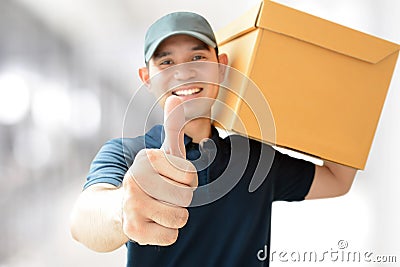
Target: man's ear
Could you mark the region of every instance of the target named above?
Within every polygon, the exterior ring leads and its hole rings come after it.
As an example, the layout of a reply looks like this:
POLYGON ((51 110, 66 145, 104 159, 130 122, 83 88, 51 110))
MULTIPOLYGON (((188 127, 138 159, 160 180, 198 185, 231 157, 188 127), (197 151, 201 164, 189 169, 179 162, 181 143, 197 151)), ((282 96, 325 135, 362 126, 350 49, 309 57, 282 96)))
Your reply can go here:
POLYGON ((149 74, 148 68, 147 67, 143 67, 139 69, 139 76, 142 82, 146 85, 150 85, 149 74))
POLYGON ((218 56, 219 63, 226 65, 228 64, 228 57, 226 53, 223 53, 218 56))
POLYGON ((227 54, 223 53, 218 56, 218 60, 220 64, 219 67, 220 76, 219 78, 221 83, 224 80, 225 74, 227 68, 228 62, 228 58, 227 54))

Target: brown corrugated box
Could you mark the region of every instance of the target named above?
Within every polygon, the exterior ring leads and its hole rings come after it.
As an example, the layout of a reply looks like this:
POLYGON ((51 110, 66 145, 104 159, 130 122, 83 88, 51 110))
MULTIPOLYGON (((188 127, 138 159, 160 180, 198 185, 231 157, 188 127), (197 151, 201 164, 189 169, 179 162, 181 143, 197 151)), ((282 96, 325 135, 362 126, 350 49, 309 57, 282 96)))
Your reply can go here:
POLYGON ((364 169, 398 55, 399 45, 381 39, 308 14, 271 1, 264 1, 225 28, 216 33, 220 51, 228 54, 230 66, 238 70, 250 78, 262 91, 270 106, 276 127, 276 140, 268 140, 268 137, 261 137, 251 110, 240 98, 249 99, 256 97, 245 90, 240 90, 242 95, 238 96, 221 89, 219 99, 225 102, 235 111, 239 118, 233 118, 221 113, 216 112, 216 119, 222 127, 259 139, 321 158, 359 169, 364 169), (245 123, 246 133, 239 124, 240 119, 245 123))

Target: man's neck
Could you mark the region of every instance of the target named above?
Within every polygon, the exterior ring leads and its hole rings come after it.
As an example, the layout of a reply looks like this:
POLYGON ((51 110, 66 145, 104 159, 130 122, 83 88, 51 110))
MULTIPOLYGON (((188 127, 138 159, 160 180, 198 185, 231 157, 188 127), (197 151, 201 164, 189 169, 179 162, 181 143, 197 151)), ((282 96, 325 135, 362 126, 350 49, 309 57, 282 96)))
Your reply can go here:
POLYGON ((196 143, 200 143, 203 139, 212 137, 211 136, 211 120, 208 118, 198 118, 189 122, 185 125, 184 130, 185 134, 191 137, 192 138, 192 142, 196 143))

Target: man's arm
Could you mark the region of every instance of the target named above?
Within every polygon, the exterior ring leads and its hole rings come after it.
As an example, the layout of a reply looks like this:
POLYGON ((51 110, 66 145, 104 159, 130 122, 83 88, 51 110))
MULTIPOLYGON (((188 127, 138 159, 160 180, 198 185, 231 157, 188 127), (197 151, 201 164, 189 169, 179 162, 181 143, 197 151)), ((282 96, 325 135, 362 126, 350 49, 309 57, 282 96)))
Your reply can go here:
MULTIPOLYGON (((91 249, 100 252, 106 252, 114 250, 131 239, 141 245, 156 245, 165 246, 173 244, 177 240, 179 230, 187 223, 189 214, 188 209, 193 197, 193 192, 198 184, 197 172, 195 166, 189 161, 181 157, 166 153, 164 149, 181 155, 180 149, 185 147, 183 141, 183 131, 175 131, 184 127, 174 128, 176 121, 172 120, 167 120, 164 124, 165 132, 165 139, 162 145, 163 149, 142 149, 135 155, 134 160, 125 175, 120 188, 104 183, 92 185, 82 192, 76 203, 71 215, 71 233, 74 238, 91 249)), ((176 109, 176 107, 182 103, 173 99, 167 100, 165 106, 165 118, 169 118, 173 110, 180 110, 183 118, 183 107, 176 109)), ((178 121, 184 123, 184 119, 178 121)))
POLYGON ((99 252, 107 252, 115 250, 128 241, 128 237, 123 233, 122 220, 123 187, 118 188, 110 184, 100 183, 91 186, 81 193, 74 207, 71 215, 70 228, 73 238, 93 250, 99 252))
POLYGON ((178 239, 178 232, 187 222, 189 214, 187 208, 192 201, 193 193, 198 184, 196 169, 192 163, 182 158, 166 154, 162 149, 143 149, 136 156, 132 165, 124 177, 122 187, 118 188, 104 183, 93 185, 82 192, 76 203, 71 216, 71 233, 75 239, 91 249, 100 252, 106 252, 114 250, 119 247, 130 239, 141 245, 156 245, 165 246, 173 244, 178 239))
POLYGON ((331 162, 325 161, 323 166, 315 166, 316 170, 315 171, 314 180, 308 193, 305 199, 313 199, 334 197, 341 196, 345 194, 349 191, 351 187, 356 174, 357 170, 346 166, 331 162))

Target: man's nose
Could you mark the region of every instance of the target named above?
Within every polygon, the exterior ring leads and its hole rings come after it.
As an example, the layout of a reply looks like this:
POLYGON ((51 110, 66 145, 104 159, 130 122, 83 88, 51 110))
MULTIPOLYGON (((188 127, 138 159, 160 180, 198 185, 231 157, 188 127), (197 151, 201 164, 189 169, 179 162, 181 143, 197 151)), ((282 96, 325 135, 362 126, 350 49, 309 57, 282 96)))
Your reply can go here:
POLYGON ((195 77, 196 73, 195 69, 189 65, 192 65, 190 64, 184 64, 174 67, 176 68, 174 71, 174 78, 177 80, 189 80, 195 77))

